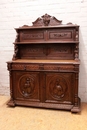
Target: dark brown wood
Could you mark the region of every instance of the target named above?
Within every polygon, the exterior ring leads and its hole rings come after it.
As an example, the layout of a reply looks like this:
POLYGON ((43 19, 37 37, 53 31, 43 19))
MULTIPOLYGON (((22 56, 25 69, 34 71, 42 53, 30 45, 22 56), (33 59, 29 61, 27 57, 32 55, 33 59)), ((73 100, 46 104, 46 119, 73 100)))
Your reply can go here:
POLYGON ((59 25, 63 22, 61 20, 57 20, 56 18, 51 16, 47 14, 44 15, 40 17, 42 18, 38 17, 40 18, 36 18, 38 19, 34 22, 33 21, 33 26, 46 26, 55 25, 59 25))
POLYGON ((79 112, 80 110, 80 99, 78 96, 78 90, 79 68, 80 63, 79 58, 79 27, 78 25, 74 25, 71 23, 65 24, 67 25, 62 25, 62 21, 58 20, 54 17, 51 16, 47 14, 46 14, 41 17, 42 18, 37 18, 37 19, 34 23, 33 21, 33 26, 24 25, 24 26, 17 28, 16 29, 17 34, 16 39, 14 45, 14 54, 12 60, 12 61, 7 62, 10 78, 10 92, 11 98, 7 105, 12 106, 18 105, 27 106, 38 107, 47 108, 58 109, 71 110, 71 112, 79 112))

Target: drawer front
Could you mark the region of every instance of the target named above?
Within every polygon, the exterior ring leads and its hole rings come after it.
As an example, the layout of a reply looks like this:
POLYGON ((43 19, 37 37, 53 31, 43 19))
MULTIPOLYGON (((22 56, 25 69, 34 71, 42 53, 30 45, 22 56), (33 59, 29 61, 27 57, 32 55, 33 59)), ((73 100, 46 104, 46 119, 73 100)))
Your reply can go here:
POLYGON ((12 70, 33 70, 31 71, 35 70, 39 70, 39 65, 35 64, 37 65, 31 64, 12 64, 12 70))
POLYGON ((16 64, 12 64, 11 69, 12 70, 21 70, 34 71, 55 71, 59 72, 62 71, 60 72, 65 71, 67 72, 68 71, 78 71, 78 66, 75 70, 75 66, 73 65, 67 65, 59 64, 61 65, 55 64, 57 65, 53 64, 24 64, 14 63, 16 64))
POLYGON ((53 41, 54 40, 59 41, 63 40, 61 41, 71 41, 75 40, 75 36, 74 38, 75 34, 74 36, 74 30, 73 29, 69 30, 68 29, 64 30, 60 29, 57 30, 57 29, 53 30, 48 30, 48 40, 52 40, 53 41))
POLYGON ((74 70, 74 66, 72 65, 54 65, 50 64, 52 65, 44 65, 44 70, 51 70, 64 71, 73 71, 74 70))
POLYGON ((28 42, 32 41, 31 42, 35 41, 36 42, 38 40, 42 40, 43 42, 44 38, 44 31, 38 30, 31 30, 33 31, 29 30, 31 31, 28 30, 20 32, 20 42, 26 42, 30 41, 28 42))

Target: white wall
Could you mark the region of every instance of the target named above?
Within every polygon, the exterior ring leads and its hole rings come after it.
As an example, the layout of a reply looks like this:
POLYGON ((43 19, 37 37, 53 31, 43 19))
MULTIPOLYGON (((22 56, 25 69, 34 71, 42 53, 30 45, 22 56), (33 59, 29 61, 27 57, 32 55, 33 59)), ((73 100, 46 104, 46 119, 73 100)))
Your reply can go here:
POLYGON ((62 20, 63 20, 63 24, 65 24, 69 22, 80 25, 80 54, 79 56, 81 60, 79 80, 79 96, 80 96, 82 101, 87 102, 87 82, 86 84, 87 78, 87 35, 87 0, 0 0, 0 94, 5 95, 9 95, 9 74, 7 70, 7 66, 6 62, 12 59, 12 58, 14 47, 12 43, 14 42, 16 35, 14 28, 17 27, 21 26, 25 24, 31 25, 33 21, 34 21, 39 17, 47 13, 50 15, 55 16, 57 19, 62 20))

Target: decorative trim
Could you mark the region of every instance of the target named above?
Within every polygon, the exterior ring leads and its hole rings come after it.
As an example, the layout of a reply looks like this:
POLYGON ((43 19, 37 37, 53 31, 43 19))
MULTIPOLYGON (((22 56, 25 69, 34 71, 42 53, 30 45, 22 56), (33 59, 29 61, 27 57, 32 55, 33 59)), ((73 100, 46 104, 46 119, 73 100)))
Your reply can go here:
POLYGON ((55 25, 59 25, 63 22, 60 20, 58 20, 54 17, 47 14, 44 15, 36 19, 36 21, 32 22, 33 24, 33 26, 47 26, 51 25, 51 26, 55 25))
POLYGON ((79 41, 79 29, 80 28, 76 27, 76 41, 79 41))
POLYGON ((15 42, 18 42, 19 40, 19 34, 18 31, 15 39, 15 42))
POLYGON ((30 65, 26 64, 28 65, 24 64, 12 64, 12 69, 15 70, 38 70, 39 69, 39 65, 32 65, 34 64, 30 65))
POLYGON ((63 65, 60 66, 56 65, 45 65, 44 68, 46 70, 74 70, 74 66, 70 65, 65 66, 63 65))
POLYGON ((11 63, 7 63, 7 67, 9 71, 10 70, 12 69, 12 64, 11 63))
POLYGON ((14 54, 12 60, 14 60, 18 59, 18 45, 16 45, 18 44, 14 45, 14 54))
POLYGON ((77 57, 79 57, 78 52, 78 42, 75 47, 75 60, 76 60, 80 59, 77 57))

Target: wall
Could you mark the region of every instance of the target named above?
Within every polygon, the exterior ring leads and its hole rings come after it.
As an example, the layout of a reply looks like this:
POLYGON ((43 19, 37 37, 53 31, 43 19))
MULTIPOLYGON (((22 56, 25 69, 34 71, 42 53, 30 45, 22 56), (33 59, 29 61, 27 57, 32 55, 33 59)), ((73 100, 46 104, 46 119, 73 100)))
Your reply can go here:
POLYGON ((62 20, 63 20, 63 24, 70 22, 80 25, 80 52, 79 56, 81 60, 79 80, 79 96, 80 96, 82 101, 87 102, 87 87, 86 83, 87 77, 87 42, 86 44, 87 38, 87 0, 0 0, 0 94, 3 95, 9 95, 9 74, 7 70, 7 66, 6 62, 12 59, 13 51, 14 47, 12 43, 14 42, 16 35, 14 28, 17 27, 21 26, 25 24, 31 25, 33 21, 34 21, 39 17, 47 13, 50 15, 55 16, 57 19, 62 20))

